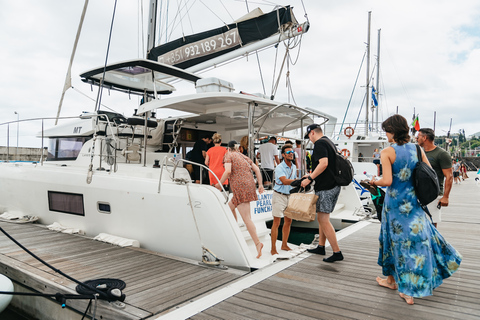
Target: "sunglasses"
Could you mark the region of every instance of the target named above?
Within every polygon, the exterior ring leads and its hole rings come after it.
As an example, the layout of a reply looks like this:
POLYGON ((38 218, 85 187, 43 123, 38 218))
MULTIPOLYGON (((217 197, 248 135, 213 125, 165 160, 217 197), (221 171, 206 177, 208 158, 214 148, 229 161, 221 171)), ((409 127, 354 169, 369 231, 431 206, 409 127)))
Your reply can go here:
POLYGON ((294 151, 286 151, 285 154, 290 154, 294 153, 294 151))

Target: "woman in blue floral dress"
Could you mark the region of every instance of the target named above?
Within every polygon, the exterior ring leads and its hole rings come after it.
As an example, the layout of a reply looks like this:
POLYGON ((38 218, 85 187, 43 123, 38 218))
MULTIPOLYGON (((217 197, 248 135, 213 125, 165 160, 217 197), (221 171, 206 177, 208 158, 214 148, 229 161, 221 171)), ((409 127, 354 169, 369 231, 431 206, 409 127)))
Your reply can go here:
MULTIPOLYGON (((413 186, 413 170, 417 162, 417 153, 415 144, 410 143, 409 127, 406 119, 399 115, 395 115, 382 122, 382 128, 386 133, 389 142, 393 142, 392 146, 384 149, 381 153, 381 160, 383 168, 383 175, 381 179, 369 181, 372 185, 388 186, 382 212, 381 229, 379 238, 380 244, 378 263, 382 268, 382 272, 386 279, 377 277, 378 284, 394 290, 398 289, 400 295, 409 304, 414 304, 413 298, 433 295, 433 290, 442 284, 443 280, 453 274, 459 267, 462 257, 442 236, 433 225, 419 204, 413 186)), ((430 165, 427 159, 422 149, 422 160, 430 165)))

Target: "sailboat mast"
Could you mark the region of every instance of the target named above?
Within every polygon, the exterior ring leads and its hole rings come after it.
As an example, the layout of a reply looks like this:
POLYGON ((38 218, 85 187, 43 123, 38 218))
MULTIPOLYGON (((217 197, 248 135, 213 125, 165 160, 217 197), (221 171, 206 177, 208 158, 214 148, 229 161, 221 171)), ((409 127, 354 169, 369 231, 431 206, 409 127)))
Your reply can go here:
POLYGON ((150 0, 149 11, 148 31, 147 38, 146 58, 148 58, 148 53, 151 49, 155 47, 156 29, 157 21, 157 12, 158 0, 150 0))
POLYGON ((379 84, 380 62, 380 41, 381 29, 378 29, 378 38, 377 53, 377 57, 376 82, 376 86, 377 104, 375 114, 375 126, 377 133, 379 130, 379 115, 378 117, 379 111, 379 84))
POLYGON ((368 14, 368 26, 367 47, 367 54, 366 75, 366 102, 365 107, 366 105, 365 112, 365 136, 368 136, 369 116, 368 118, 369 106, 369 80, 370 58, 370 35, 371 15, 371 11, 369 11, 368 14))

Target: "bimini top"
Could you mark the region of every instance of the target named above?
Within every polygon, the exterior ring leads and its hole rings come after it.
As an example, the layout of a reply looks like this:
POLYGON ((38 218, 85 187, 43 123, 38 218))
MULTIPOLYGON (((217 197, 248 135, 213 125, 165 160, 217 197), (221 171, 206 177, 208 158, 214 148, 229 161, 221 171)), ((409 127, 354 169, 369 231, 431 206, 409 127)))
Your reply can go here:
POLYGON ((163 80, 176 78, 192 82, 196 82, 200 77, 194 74, 172 66, 149 60, 143 59, 139 60, 131 60, 117 63, 98 68, 85 72, 80 75, 83 81, 90 84, 99 85, 105 70, 105 78, 103 83, 104 87, 115 90, 131 93, 144 94, 145 92, 152 95, 156 90, 158 94, 168 94, 174 91, 174 87, 163 80), (155 82, 152 79, 154 76, 155 82))
POLYGON ((249 104, 252 108, 252 119, 256 132, 279 133, 299 128, 313 123, 313 117, 321 118, 323 123, 329 120, 330 116, 315 110, 303 108, 287 103, 282 103, 249 94, 228 92, 206 92, 157 100, 153 100, 139 106, 138 112, 139 114, 156 109, 165 108, 181 111, 193 114, 193 115, 186 117, 186 121, 201 123, 215 123, 218 125, 222 124, 232 130, 240 130, 248 128, 249 108, 249 104))

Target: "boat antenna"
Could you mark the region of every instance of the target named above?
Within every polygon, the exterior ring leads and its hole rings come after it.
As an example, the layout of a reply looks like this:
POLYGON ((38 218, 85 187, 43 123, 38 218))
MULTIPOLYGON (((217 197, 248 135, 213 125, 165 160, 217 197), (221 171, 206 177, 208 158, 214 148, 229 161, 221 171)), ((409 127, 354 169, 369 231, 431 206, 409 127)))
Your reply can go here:
POLYGON ((63 102, 64 97, 67 90, 72 87, 71 80, 71 70, 76 51, 77 46, 80 36, 86 12, 88 5, 89 0, 85 0, 84 6, 77 31, 76 37, 75 39, 73 48, 65 80, 64 86, 59 104, 57 112, 56 120, 55 121, 55 125, 57 125, 61 110, 63 102))
POLYGON ((103 90, 103 84, 105 77, 108 58, 111 40, 113 28, 114 21, 116 10, 117 0, 115 0, 114 6, 111 23, 108 42, 107 47, 107 51, 106 53, 104 66, 103 70, 103 74, 99 84, 99 88, 96 102, 95 111, 97 111, 100 109, 101 101, 103 90))

